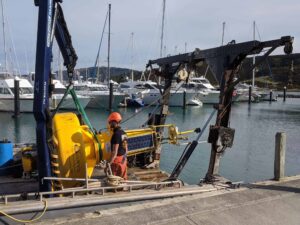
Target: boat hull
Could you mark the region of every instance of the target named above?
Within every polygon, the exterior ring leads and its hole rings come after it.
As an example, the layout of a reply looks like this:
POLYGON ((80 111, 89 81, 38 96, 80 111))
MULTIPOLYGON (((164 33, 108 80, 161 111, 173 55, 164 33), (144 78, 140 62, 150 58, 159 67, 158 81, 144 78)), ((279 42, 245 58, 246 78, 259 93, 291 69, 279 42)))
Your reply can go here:
POLYGON ((218 104, 219 102, 219 98, 220 92, 204 92, 207 94, 203 94, 199 93, 197 94, 197 98, 204 104, 218 104))
MULTIPOLYGON (((12 98, 0 98, 0 111, 5 112, 14 112, 14 99, 12 98)), ((20 112, 32 113, 33 111, 33 98, 20 98, 20 112)))
MULTIPOLYGON (((175 107, 179 107, 183 106, 184 102, 184 92, 179 92, 175 93, 171 93, 170 95, 169 102, 169 106, 175 107)), ((146 93, 148 94, 144 94, 143 98, 145 105, 149 105, 151 104, 155 105, 158 100, 160 99, 161 95, 158 93, 146 93)), ((192 93, 186 92, 186 103, 193 102, 195 103, 195 101, 191 101, 195 98, 196 94, 194 93, 192 93)))
MULTIPOLYGON (((94 95, 93 97, 87 106, 87 108, 99 109, 104 108, 108 108, 109 106, 109 95, 94 95)), ((125 95, 113 95, 113 99, 112 106, 114 108, 118 107, 120 103, 124 100, 125 95)))
MULTIPOLYGON (((71 96, 67 96, 64 100, 60 108, 60 109, 65 110, 75 110, 77 109, 73 100, 71 96)), ((63 96, 64 95, 53 95, 51 99, 50 105, 50 109, 52 110, 56 108, 61 100, 63 96)), ((91 100, 91 98, 83 96, 78 96, 78 99, 80 103, 83 108, 87 108, 86 107, 91 100)))

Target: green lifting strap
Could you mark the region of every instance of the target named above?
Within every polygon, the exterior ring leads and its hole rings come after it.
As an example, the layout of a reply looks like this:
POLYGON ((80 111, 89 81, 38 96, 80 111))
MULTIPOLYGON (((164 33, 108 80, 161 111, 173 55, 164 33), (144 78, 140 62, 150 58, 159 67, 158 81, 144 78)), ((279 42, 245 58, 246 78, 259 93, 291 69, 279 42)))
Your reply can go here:
POLYGON ((92 125, 86 114, 86 113, 79 100, 74 89, 72 88, 70 88, 69 91, 72 97, 76 107, 78 111, 82 116, 83 119, 85 123, 89 128, 98 144, 99 153, 100 159, 101 162, 103 158, 103 156, 101 146, 101 144, 92 125))
POLYGON ((72 84, 70 84, 67 88, 66 92, 65 92, 63 97, 56 108, 53 115, 54 115, 57 113, 63 102, 69 93, 71 95, 77 110, 82 116, 83 119, 85 123, 89 128, 89 129, 92 133, 95 140, 97 141, 98 145, 100 161, 104 160, 103 159, 103 155, 101 147, 101 144, 90 121, 88 118, 84 109, 80 103, 72 84))

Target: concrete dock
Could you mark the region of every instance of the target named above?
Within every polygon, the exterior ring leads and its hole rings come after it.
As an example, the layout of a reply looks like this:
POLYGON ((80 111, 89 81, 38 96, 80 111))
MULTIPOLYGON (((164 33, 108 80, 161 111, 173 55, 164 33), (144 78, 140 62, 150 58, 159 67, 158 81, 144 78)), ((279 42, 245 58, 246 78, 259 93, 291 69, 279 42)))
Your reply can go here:
MULTIPOLYGON (((124 204, 102 205, 90 207, 88 211, 79 209, 78 212, 70 212, 50 214, 46 214, 41 221, 34 224, 49 224, 53 225, 60 224, 78 224, 82 225, 97 224, 113 225, 120 224, 132 225, 145 224, 157 224, 161 225, 182 224, 190 225, 201 224, 209 225, 222 224, 242 224, 246 225, 269 224, 287 225, 292 224, 300 224, 300 176, 286 177, 280 181, 268 181, 246 185, 236 189, 217 187, 209 189, 205 187, 206 191, 198 194, 192 194, 179 197, 143 201, 124 204)), ((123 193, 119 193, 119 197, 122 198, 123 193)), ((191 190, 196 188, 190 186, 191 190)))

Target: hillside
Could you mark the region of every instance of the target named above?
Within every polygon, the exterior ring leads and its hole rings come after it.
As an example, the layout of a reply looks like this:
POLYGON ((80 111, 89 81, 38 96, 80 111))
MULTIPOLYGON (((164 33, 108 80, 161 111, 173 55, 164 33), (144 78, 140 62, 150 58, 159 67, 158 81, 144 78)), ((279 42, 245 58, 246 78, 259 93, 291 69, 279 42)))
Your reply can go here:
MULTIPOLYGON (((296 54, 284 55, 277 55, 269 56, 265 62, 260 65, 256 70, 256 86, 267 87, 274 89, 282 89, 285 85, 290 89, 300 89, 300 53, 294 53, 296 54)), ((77 78, 80 76, 84 81, 88 77, 96 77, 96 74, 99 74, 98 78, 102 81, 106 80, 107 74, 107 67, 98 67, 96 71, 92 66, 88 68, 84 68, 76 69, 77 78)), ((111 77, 114 81, 121 82, 126 80, 126 77, 131 77, 131 69, 125 68, 111 67, 111 77)), ((247 58, 242 65, 239 75, 246 78, 247 83, 251 83, 252 76, 252 72, 246 73, 252 65, 252 58, 247 58)), ((205 74, 206 68, 207 70, 207 66, 204 62, 204 64, 197 68, 197 74, 205 74)), ((210 70, 208 70, 207 77, 214 85, 218 85, 214 78, 210 70)), ((141 71, 134 70, 134 79, 140 79, 141 71)), ((67 75, 64 70, 64 79, 67 79, 67 75)), ((259 55, 256 59, 257 60, 261 59, 259 55)))

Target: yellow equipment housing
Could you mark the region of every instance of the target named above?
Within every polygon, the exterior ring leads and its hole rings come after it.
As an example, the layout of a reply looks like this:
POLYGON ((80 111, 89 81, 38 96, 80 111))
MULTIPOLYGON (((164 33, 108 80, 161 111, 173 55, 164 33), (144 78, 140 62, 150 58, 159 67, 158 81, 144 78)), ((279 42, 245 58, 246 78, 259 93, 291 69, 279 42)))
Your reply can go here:
MULTIPOLYGON (((101 161, 100 155, 102 155, 102 160, 109 160, 111 155, 110 141, 112 134, 111 130, 97 134, 97 137, 100 143, 101 148, 88 126, 79 124, 80 122, 76 114, 71 112, 64 113, 56 113, 53 119, 53 126, 52 128, 53 134, 52 138, 53 148, 51 148, 51 165, 54 176, 65 178, 90 178, 96 165, 101 161)), ((130 159, 130 157, 141 154, 148 156, 155 153, 158 142, 162 140, 156 131, 158 127, 168 127, 169 129, 168 139, 170 144, 178 144, 178 140, 186 139, 187 137, 181 135, 193 132, 193 130, 182 132, 178 132, 178 128, 171 124, 164 125, 159 125, 141 129, 126 130, 128 147, 127 157, 130 159)), ((76 181, 55 181, 53 184, 55 189, 59 189, 77 186, 81 184, 76 181)), ((146 157, 150 159, 151 157, 146 157)))
MULTIPOLYGON (((100 162, 100 151, 102 152, 103 160, 110 160, 110 142, 112 134, 112 131, 103 132, 97 135, 98 139, 101 144, 101 150, 92 133, 86 125, 81 125, 76 114, 71 112, 67 112, 65 113, 57 113, 53 119, 53 138, 52 136, 53 149, 51 153, 51 162, 53 174, 58 177, 77 178, 85 178, 86 175, 90 178, 96 165, 100 162)), ((146 129, 125 130, 128 137, 128 157, 142 153, 154 151, 156 142, 155 139, 155 130, 150 128, 144 128, 146 129)), ((58 189, 77 186, 80 183, 76 182, 63 181, 54 183, 56 189, 58 189)))

